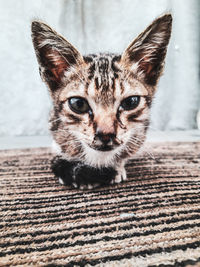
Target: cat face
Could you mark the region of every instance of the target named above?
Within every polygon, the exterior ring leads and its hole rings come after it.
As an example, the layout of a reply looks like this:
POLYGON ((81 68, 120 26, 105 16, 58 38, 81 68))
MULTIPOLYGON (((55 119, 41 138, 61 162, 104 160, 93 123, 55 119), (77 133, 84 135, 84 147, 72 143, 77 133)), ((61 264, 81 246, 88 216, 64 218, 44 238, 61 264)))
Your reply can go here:
POLYGON ((148 92, 144 85, 132 76, 124 68, 120 63, 120 57, 113 55, 95 55, 85 58, 86 63, 84 67, 81 66, 80 71, 76 70, 77 75, 73 76, 69 71, 67 80, 70 80, 57 96, 57 104, 53 105, 59 110, 59 115, 55 114, 52 117, 52 130, 54 137, 65 154, 70 148, 70 156, 74 151, 74 155, 79 157, 83 154, 89 163, 93 165, 97 162, 107 164, 111 164, 111 159, 118 155, 123 156, 131 155, 137 151, 144 139, 148 121, 149 107, 150 101, 148 92), (54 120, 60 118, 60 122, 54 123, 54 120), (69 136, 65 135, 68 131, 69 136), (84 72, 80 72, 84 69, 84 72))
POLYGON ((44 23, 37 22, 33 22, 32 27, 32 33, 33 41, 40 68, 40 73, 42 78, 48 86, 53 100, 53 110, 50 119, 50 128, 54 138, 62 153, 69 159, 75 159, 82 160, 90 165, 97 166, 107 166, 114 165, 118 162, 135 154, 139 149, 145 140, 145 136, 149 121, 149 111, 158 80, 162 71, 166 52, 166 48, 170 37, 171 29, 171 15, 166 15, 154 21, 142 34, 140 34, 130 45, 122 55, 106 54, 102 54, 83 56, 66 40, 44 23))

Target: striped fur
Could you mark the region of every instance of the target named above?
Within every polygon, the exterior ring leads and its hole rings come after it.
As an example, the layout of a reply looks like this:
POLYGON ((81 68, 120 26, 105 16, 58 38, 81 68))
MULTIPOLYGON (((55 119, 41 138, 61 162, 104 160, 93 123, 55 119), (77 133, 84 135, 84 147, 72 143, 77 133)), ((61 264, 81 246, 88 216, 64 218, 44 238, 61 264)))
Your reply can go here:
POLYGON ((70 160, 78 160, 90 165, 98 168, 112 166, 116 167, 118 174, 116 181, 126 180, 126 175, 124 169, 124 164, 125 160, 133 156, 140 148, 145 140, 146 132, 149 122, 149 113, 152 100, 158 80, 161 74, 163 68, 165 55, 170 36, 172 19, 170 15, 164 15, 156 20, 141 34, 131 44, 122 55, 108 54, 94 54, 83 56, 66 40, 47 25, 36 21, 32 23, 32 37, 40 69, 41 76, 48 86, 53 100, 53 109, 50 119, 50 128, 55 141, 63 158, 70 160), (79 114, 75 112, 70 108, 69 101, 71 97, 80 97, 86 100, 90 107, 89 111, 83 114, 79 114), (127 110, 122 107, 122 101, 132 96, 139 97, 139 103, 133 110, 127 110), (103 141, 109 138, 109 151, 102 151, 103 141))

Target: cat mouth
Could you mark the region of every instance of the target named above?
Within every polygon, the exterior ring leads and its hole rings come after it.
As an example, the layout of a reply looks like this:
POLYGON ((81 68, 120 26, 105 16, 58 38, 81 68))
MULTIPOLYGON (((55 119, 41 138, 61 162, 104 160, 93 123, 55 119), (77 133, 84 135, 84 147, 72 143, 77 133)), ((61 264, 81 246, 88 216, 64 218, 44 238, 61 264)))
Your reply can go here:
POLYGON ((88 144, 90 148, 91 148, 96 151, 103 151, 101 152, 111 151, 115 149, 115 146, 111 145, 90 145, 88 144))
POLYGON ((93 149, 100 151, 110 151, 114 149, 114 147, 113 146, 105 145, 103 146, 93 147, 93 149))
POLYGON ((113 140, 107 143, 94 142, 90 145, 89 146, 93 149, 97 151, 108 152, 106 151, 111 151, 115 149, 121 145, 123 143, 121 142, 117 139, 116 139, 114 140, 113 140))

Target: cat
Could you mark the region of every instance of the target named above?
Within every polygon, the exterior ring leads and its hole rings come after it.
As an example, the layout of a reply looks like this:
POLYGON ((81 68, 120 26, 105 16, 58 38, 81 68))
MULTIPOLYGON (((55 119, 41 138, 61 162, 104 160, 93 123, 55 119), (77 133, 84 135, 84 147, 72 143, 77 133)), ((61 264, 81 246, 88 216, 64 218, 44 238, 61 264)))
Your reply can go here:
POLYGON ((70 184, 74 187, 94 187, 101 184, 101 180, 110 183, 118 183, 126 180, 126 172, 124 166, 127 160, 135 155, 144 143, 149 122, 150 109, 159 79, 162 73, 169 40, 171 35, 172 19, 171 14, 165 14, 152 22, 128 47, 121 55, 106 53, 92 54, 84 56, 64 38, 43 22, 32 21, 32 38, 39 66, 39 70, 42 80, 47 84, 53 103, 53 109, 50 116, 50 129, 58 150, 58 155, 53 161, 53 170, 61 183, 70 184), (79 174, 86 173, 82 180, 78 178, 77 169, 79 174), (93 179, 86 180, 89 175, 93 179))

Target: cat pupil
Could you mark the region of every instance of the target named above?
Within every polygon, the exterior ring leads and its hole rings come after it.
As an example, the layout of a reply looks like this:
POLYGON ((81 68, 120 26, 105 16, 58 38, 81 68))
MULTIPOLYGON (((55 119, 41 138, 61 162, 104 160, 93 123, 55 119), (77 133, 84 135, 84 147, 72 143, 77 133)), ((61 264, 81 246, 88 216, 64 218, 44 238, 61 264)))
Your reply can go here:
POLYGON ((84 107, 84 102, 81 100, 77 100, 77 104, 76 102, 78 108, 81 109, 84 107))
POLYGON ((140 97, 138 96, 131 96, 125 99, 121 102, 121 107, 125 110, 130 110, 134 109, 138 106, 140 101, 140 97))

